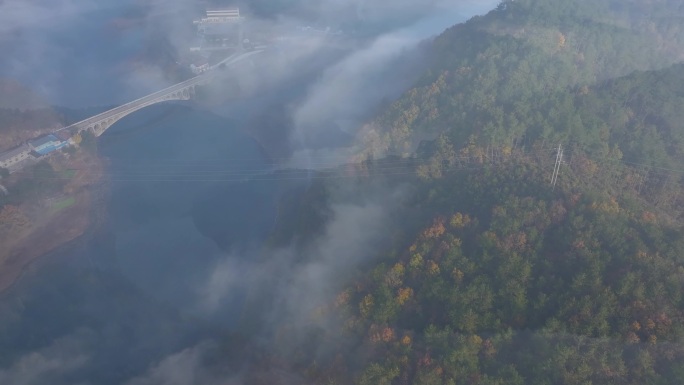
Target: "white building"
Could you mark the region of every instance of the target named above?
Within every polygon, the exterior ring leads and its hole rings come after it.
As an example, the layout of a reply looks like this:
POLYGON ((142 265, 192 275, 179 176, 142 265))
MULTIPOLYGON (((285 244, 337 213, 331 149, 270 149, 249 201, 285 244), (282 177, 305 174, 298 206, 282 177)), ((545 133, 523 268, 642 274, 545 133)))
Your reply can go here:
POLYGON ((230 9, 226 9, 206 10, 206 18, 211 21, 216 22, 234 21, 240 19, 240 15, 239 8, 234 8, 230 9))
POLYGON ((240 21, 241 19, 239 8, 229 8, 227 9, 218 9, 206 10, 206 17, 199 20, 194 22, 198 24, 213 23, 222 23, 240 21))
POLYGON ((15 166, 20 162, 30 158, 31 149, 27 144, 23 144, 16 148, 0 153, 0 167, 9 169, 15 166))

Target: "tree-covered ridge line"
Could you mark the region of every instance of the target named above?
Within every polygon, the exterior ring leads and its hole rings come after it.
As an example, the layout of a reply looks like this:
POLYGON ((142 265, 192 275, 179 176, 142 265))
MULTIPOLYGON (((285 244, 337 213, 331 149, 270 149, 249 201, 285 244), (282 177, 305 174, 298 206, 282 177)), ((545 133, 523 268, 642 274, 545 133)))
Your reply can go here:
MULTIPOLYGON (((604 21, 614 13, 587 12, 592 18, 579 20, 577 15, 583 7, 599 7, 608 2, 591 2, 577 0, 565 2, 558 11, 565 25, 544 14, 558 2, 545 6, 528 1, 510 2, 506 7, 447 30, 434 41, 432 53, 432 67, 418 84, 367 127, 363 135, 368 151, 376 155, 391 153, 409 155, 422 140, 447 132, 458 149, 473 136, 481 144, 510 144, 521 142, 531 145, 539 140, 552 139, 551 132, 572 130, 572 126, 560 131, 554 125, 565 116, 548 117, 543 114, 551 111, 537 110, 537 105, 550 98, 558 113, 578 112, 557 103, 568 103, 560 95, 581 92, 601 86, 604 82, 630 74, 636 70, 662 69, 681 60, 684 49, 684 24, 674 22, 669 40, 660 32, 649 27, 642 19, 651 20, 657 12, 647 12, 626 26, 616 26, 621 19, 611 23, 604 21), (564 9, 571 10, 567 16, 562 14, 564 9)), ((684 10, 678 11, 677 6, 666 2, 657 2, 663 7, 673 8, 672 17, 684 14, 684 10)), ((577 134, 572 140, 583 140, 577 134)), ((585 130, 595 132, 591 126, 585 130)), ((569 124, 579 124, 570 120, 569 124)))
MULTIPOLYGON (((684 117, 681 107, 684 103, 684 65, 678 64, 665 69, 656 71, 638 72, 628 76, 606 81, 594 87, 579 87, 553 93, 533 104, 508 110, 498 107, 483 109, 487 117, 477 118, 487 122, 480 130, 454 130, 442 132, 435 141, 423 141, 417 148, 417 155, 428 160, 419 170, 427 177, 439 177, 443 171, 461 160, 465 156, 483 159, 495 156, 506 156, 517 150, 530 153, 564 144, 566 159, 575 170, 575 177, 586 182, 588 178, 593 182, 603 181, 608 189, 618 191, 629 182, 633 191, 635 183, 654 198, 653 189, 669 185, 673 188, 680 186, 684 162, 684 117), (523 131, 524 135, 516 135, 516 130, 523 131), (625 167, 632 167, 628 170, 617 171, 625 167)), ((673 197, 672 204, 680 198, 673 197)))

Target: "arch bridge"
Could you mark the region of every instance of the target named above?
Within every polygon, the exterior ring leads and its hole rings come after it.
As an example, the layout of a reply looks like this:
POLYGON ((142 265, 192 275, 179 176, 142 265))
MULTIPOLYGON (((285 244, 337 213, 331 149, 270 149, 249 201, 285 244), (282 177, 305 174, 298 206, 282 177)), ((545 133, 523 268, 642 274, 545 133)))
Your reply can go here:
MULTIPOLYGON (((209 72, 192 78, 117 107, 60 129, 56 131, 68 130, 71 136, 85 130, 90 130, 96 136, 100 136, 110 127, 119 120, 132 113, 148 106, 166 101, 179 100, 187 100, 192 99, 195 95, 195 86, 209 83, 213 77, 211 71, 209 72)), ((248 57, 264 51, 259 50, 240 54, 227 59, 211 68, 212 70, 224 63, 228 65, 234 64, 248 57)))
POLYGON ((62 130, 68 130, 73 135, 85 130, 89 130, 93 132, 95 136, 100 136, 117 121, 134 112, 151 105, 167 101, 176 100, 188 100, 194 97, 195 93, 195 87, 206 82, 206 78, 210 76, 198 76, 170 87, 156 92, 141 98, 88 118, 61 129, 62 130))

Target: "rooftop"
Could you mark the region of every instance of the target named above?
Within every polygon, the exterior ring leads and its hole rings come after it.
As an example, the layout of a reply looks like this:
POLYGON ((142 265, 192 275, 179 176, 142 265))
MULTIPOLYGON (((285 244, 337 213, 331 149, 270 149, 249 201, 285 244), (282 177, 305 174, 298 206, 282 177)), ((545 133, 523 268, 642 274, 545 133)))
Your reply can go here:
POLYGON ((24 152, 30 151, 30 148, 25 144, 23 144, 13 149, 8 150, 0 153, 0 161, 4 161, 8 159, 12 158, 24 152))
POLYGON ((33 140, 29 141, 29 144, 34 147, 39 147, 43 145, 47 144, 51 142, 60 142, 60 141, 57 137, 52 134, 48 134, 48 135, 43 136, 33 140))
POLYGON ((216 7, 214 8, 206 8, 206 12, 208 13, 223 12, 239 12, 239 7, 222 7, 220 8, 216 7))
POLYGON ((239 8, 236 7, 232 8, 210 9, 206 9, 206 15, 207 19, 225 19, 227 20, 240 19, 240 13, 239 8))

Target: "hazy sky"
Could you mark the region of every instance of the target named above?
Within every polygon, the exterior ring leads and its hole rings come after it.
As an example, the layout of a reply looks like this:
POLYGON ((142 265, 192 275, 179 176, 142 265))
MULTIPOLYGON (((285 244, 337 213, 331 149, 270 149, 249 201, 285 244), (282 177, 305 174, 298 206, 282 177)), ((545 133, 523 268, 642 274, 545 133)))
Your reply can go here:
MULTIPOLYGON (((165 35, 179 52, 185 49, 188 38, 184 31, 188 30, 188 12, 177 13, 181 9, 187 9, 196 4, 195 0, 135 0, 113 1, 75 0, 3 0, 0 4, 0 47, 8 53, 0 63, 0 76, 16 79, 24 83, 26 87, 44 96, 53 103, 78 107, 119 103, 169 84, 160 68, 154 65, 131 65, 134 58, 140 55, 145 39, 157 34, 165 35), (137 3, 151 5, 153 17, 148 17, 142 25, 122 29, 112 28, 112 22, 137 3)), ((381 41, 375 48, 380 58, 389 56, 391 48, 382 46, 382 40, 397 47, 398 39, 406 45, 463 19, 463 15, 486 12, 497 0, 477 1, 468 0, 434 1, 404 0, 396 2, 366 0, 360 3, 358 14, 376 24, 396 19, 398 15, 414 14, 409 24, 396 25, 392 28, 405 29, 399 36, 380 37, 381 41)), ((352 1, 334 0, 303 0, 298 2, 299 8, 312 10, 328 21, 337 10, 356 3, 352 1)), ((262 21, 266 23, 280 23, 284 25, 303 25, 292 14, 262 21)), ((374 60, 366 53, 367 60, 374 60)), ((261 1, 262 7, 269 2, 261 1)))

